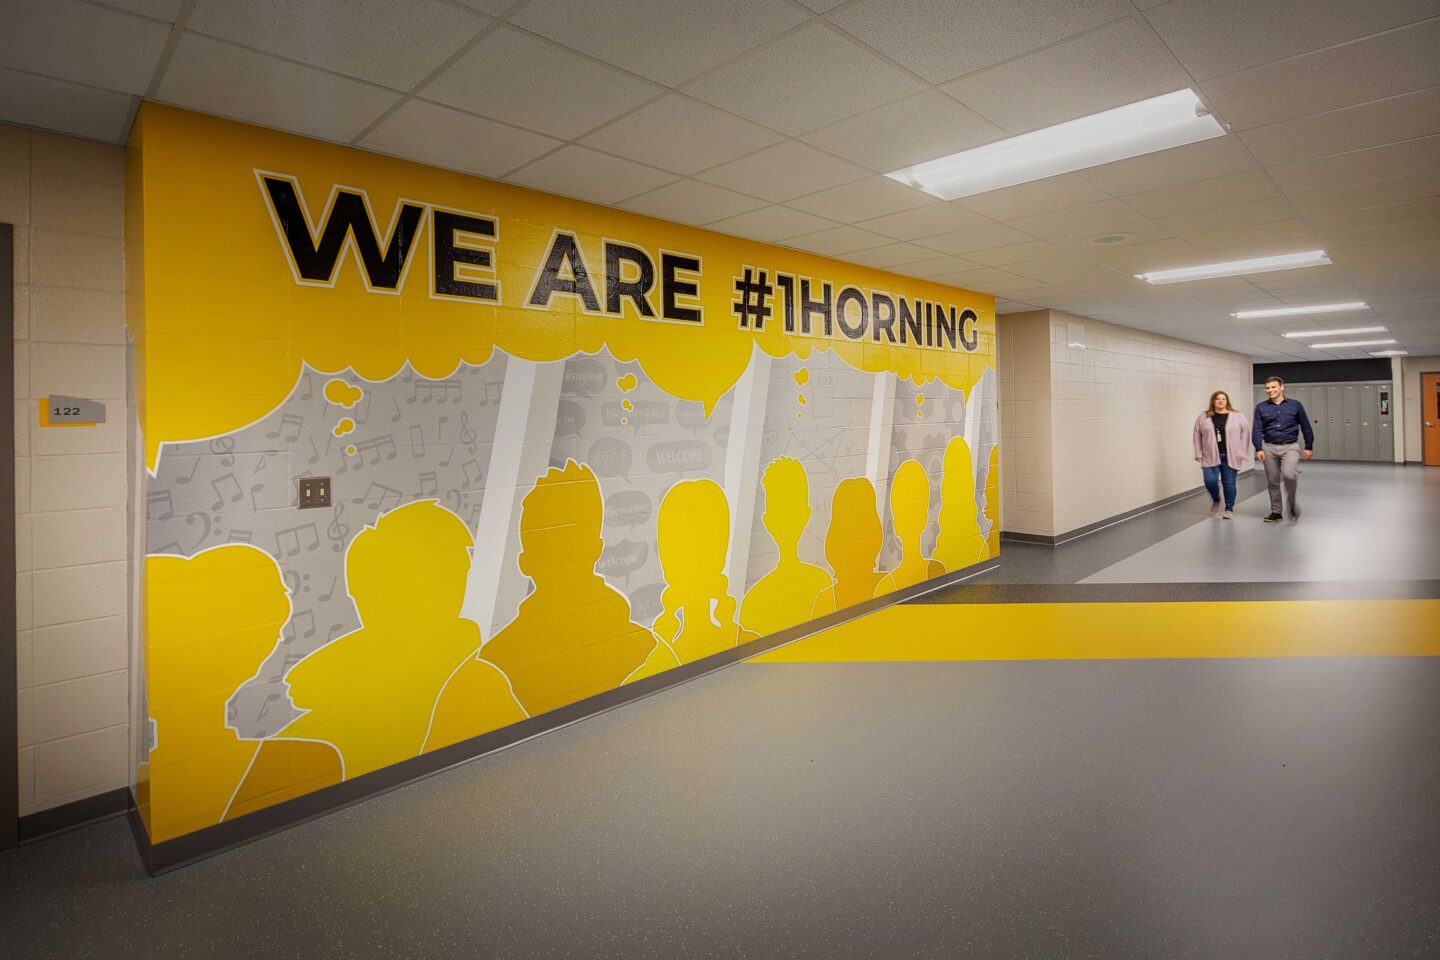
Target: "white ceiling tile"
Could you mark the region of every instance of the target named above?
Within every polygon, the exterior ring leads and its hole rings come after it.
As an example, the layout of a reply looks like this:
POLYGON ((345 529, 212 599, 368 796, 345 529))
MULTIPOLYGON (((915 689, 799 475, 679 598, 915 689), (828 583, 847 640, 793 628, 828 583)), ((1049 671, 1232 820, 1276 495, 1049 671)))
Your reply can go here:
POLYGON ((158 99, 185 107, 338 141, 353 140, 400 98, 393 92, 189 33, 182 36, 158 92, 158 99))
POLYGON ((5 0, 0 38, 0 67, 7 67, 131 94, 145 93, 169 34, 168 26, 75 0, 5 0))
POLYGON ((1289 195, 1291 201, 1303 216, 1347 210, 1440 196, 1440 173, 1427 173, 1289 195))
POLYGON ((1110 199, 1105 192, 1073 174, 1066 174, 971 196, 954 202, 992 219, 1004 221, 1110 199))
POLYGON ((1013 134, 1028 132, 1189 87, 1190 80, 1150 32, 1128 17, 1045 49, 960 78, 941 87, 945 92, 1013 134))
MULTIPOLYGON (((1172 238, 1103 247, 1085 247, 1085 256, 1109 267, 1132 275, 1165 267, 1156 265, 1186 258, 1193 258, 1198 251, 1184 240, 1172 238)), ((1014 264, 1011 269, 1024 273, 1025 264, 1014 264)))
POLYGON ((609 121, 661 93, 655 85, 518 30, 503 27, 483 39, 419 93, 427 99, 567 140, 609 121))
POLYGON ((1004 266, 1053 257, 1061 252, 1059 248, 1047 242, 1036 240, 1021 242, 988 249, 968 251, 966 257, 981 265, 990 266, 1004 266))
POLYGON ((731 217, 765 206, 763 201, 696 180, 681 180, 636 197, 622 204, 625 208, 657 218, 692 224, 704 224, 731 217))
POLYGON ((963 270, 973 269, 978 265, 956 256, 933 257, 929 259, 911 262, 890 268, 891 272, 919 278, 927 278, 963 270))
POLYGON ((834 22, 886 56, 936 84, 1000 62, 1130 14, 1130 5, 1122 0, 1033 0, 1023 4, 1008 0, 972 0, 960 6, 953 0, 860 0, 831 15, 834 22))
POLYGON ((1083 170, 1076 175, 1115 196, 1131 195, 1170 186, 1213 179, 1225 175, 1246 172, 1253 169, 1253 164, 1239 143, 1229 136, 1182 146, 1083 170))
POLYGON ((130 12, 149 17, 169 23, 174 23, 185 0, 103 0, 107 6, 116 7, 130 12))
POLYGON ((1275 191, 1268 179, 1258 170, 1198 182, 1152 190, 1125 197, 1125 203, 1143 215, 1152 219, 1275 197, 1275 191))
POLYGON ((494 178, 502 175, 560 145, 559 141, 537 134, 520 130, 422 101, 414 100, 405 103, 365 138, 363 145, 373 149, 448 168, 494 178))
POLYGON ((675 86, 777 36, 807 19, 805 14, 780 0, 726 0, 722 3, 705 0, 533 0, 510 19, 516 25, 666 85, 675 86))
POLYGON ((814 233, 793 237, 785 241, 786 245, 826 256, 833 256, 873 248, 884 243, 888 238, 848 225, 841 225, 814 233))
POLYGON ((1248 130, 1239 135, 1256 159, 1267 166, 1331 155, 1389 143, 1440 134, 1440 87, 1248 130))
POLYGON ((816 13, 824 13, 838 6, 846 0, 798 0, 805 6, 816 13))
POLYGON ((918 163, 950 155, 1003 137, 1003 130, 936 90, 927 90, 881 106, 801 136, 806 141, 882 174, 918 163))
POLYGON ((909 243, 890 244, 848 254, 844 257, 847 261, 876 268, 883 269, 934 258, 934 251, 909 243))
POLYGON ((833 186, 855 181, 870 175, 866 170, 801 143, 787 140, 736 160, 722 164, 699 174, 698 179, 776 202, 787 200, 833 186))
POLYGON ((1339 0, 1173 0, 1145 14, 1162 39, 1195 78, 1202 80, 1314 51, 1436 15, 1434 0, 1367 0, 1363 3, 1339 0))
POLYGON ((834 225, 833 221, 786 207, 775 205, 731 217, 711 222, 704 225, 709 229, 733 235, 766 242, 777 243, 789 238, 812 232, 834 225))
POLYGON ((585 138, 583 143, 613 154, 689 175, 750 153, 782 139, 779 134, 694 100, 672 93, 613 122, 585 138))
POLYGON ((1033 236, 1045 239, 1088 236, 1096 234, 1119 232, 1120 228, 1144 220, 1142 215, 1118 200, 1108 199, 1102 201, 1010 220, 1008 222, 1017 229, 1033 236))
POLYGON ((1172 216, 1157 218, 1156 222, 1180 237, 1289 219, 1293 214, 1288 204, 1278 196, 1267 199, 1222 207, 1218 207, 1172 216))
POLYGON ((1312 249, 1316 246, 1314 235, 1299 221, 1292 219, 1227 229, 1185 237, 1186 241, 1198 249, 1208 251, 1222 251, 1247 247, 1255 243, 1285 240, 1295 240, 1308 241, 1301 244, 1301 248, 1312 249))
POLYGON ((1307 215, 1307 222, 1318 233, 1324 234, 1435 218, 1440 217, 1440 196, 1406 202, 1346 211, 1307 215))
POLYGON ((1297 193, 1354 183, 1440 171, 1440 135, 1388 144, 1355 151, 1270 167, 1268 171, 1278 186, 1287 193, 1297 193))
POLYGON ((495 17, 499 17, 516 4, 514 0, 456 0, 461 4, 482 13, 495 17))
POLYGON ((129 132, 127 124, 134 99, 131 95, 100 90, 53 79, 18 73, 0 68, 0 121, 43 128, 111 143, 125 143, 129 132))
POLYGON ((865 179, 827 189, 790 201, 789 206, 842 222, 852 223, 914 208, 940 204, 939 201, 917 190, 881 176, 872 176, 865 179))
POLYGON ((199 0, 188 24, 190 30, 403 91, 409 91, 492 21, 438 0, 414 0, 402 4, 379 0, 248 0, 243 4, 230 0, 199 0))
POLYGON ((860 221, 857 225, 899 240, 912 240, 984 224, 988 222, 983 216, 953 203, 938 203, 860 221))
POLYGON ((922 89, 918 81, 848 39, 814 22, 714 70, 689 84, 685 90, 701 99, 791 135, 820 127, 922 89))
POLYGON ((1002 224, 989 224, 925 238, 920 241, 921 245, 945 254, 963 255, 970 251, 987 249, 1012 243, 1017 243, 1032 239, 1023 233, 1002 224))
POLYGON ((509 181, 544 191, 603 204, 612 204, 678 179, 676 175, 574 145, 567 146, 541 158, 506 177, 509 181))
POLYGON ((1337 251, 1357 246, 1369 246, 1392 250, 1409 246, 1416 240, 1432 240, 1440 235, 1440 218, 1392 225, 1385 225, 1324 234, 1320 237, 1327 251, 1337 251))
POLYGON ((1267 64, 1205 82, 1202 86, 1225 121, 1238 131, 1411 92, 1440 85, 1440 59, 1434 52, 1440 45, 1440 16, 1424 23, 1287 60, 1267 64))

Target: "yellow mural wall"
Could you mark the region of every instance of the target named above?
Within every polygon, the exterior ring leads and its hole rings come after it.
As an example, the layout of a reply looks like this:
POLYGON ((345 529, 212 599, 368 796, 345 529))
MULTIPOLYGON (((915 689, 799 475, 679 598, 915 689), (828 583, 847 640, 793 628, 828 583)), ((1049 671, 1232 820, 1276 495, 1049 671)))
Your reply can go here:
POLYGON ((163 841, 466 739, 983 559, 997 550, 993 297, 154 104, 143 105, 130 141, 127 234, 131 333, 146 474, 145 655, 149 756, 136 775, 153 841, 163 841), (313 512, 296 502, 301 479, 329 477, 334 501, 313 512))

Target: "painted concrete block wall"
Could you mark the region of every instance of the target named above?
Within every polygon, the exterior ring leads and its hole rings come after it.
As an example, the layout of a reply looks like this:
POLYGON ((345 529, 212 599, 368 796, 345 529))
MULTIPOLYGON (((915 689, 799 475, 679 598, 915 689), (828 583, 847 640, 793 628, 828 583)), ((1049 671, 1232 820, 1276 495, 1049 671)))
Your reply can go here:
POLYGON ((997 360, 1000 380, 1002 451, 1002 529, 1009 532, 1049 536, 1053 528, 1051 421, 1050 319, 1048 310, 1004 315, 997 320, 997 360))
POLYGON ((117 148, 0 125, 0 220, 15 225, 15 393, 18 664, 20 809, 21 816, 126 785, 128 777, 127 502, 125 427, 128 421, 123 290, 123 151, 117 148), (37 400, 52 393, 101 400, 107 407, 107 423, 95 427, 39 428, 37 400))
POLYGON ((1009 486, 1002 500, 1005 531, 1054 537, 1193 488, 1202 480, 1190 445, 1193 422, 1215 390, 1225 390, 1248 415, 1252 362, 1246 356, 1054 311, 1039 311, 998 318, 999 364, 1002 378, 1001 425, 1008 464, 1002 479, 1009 486))
POLYGON ((1421 400, 1421 372, 1440 372, 1440 356, 1401 357, 1403 374, 1400 393, 1400 402, 1403 406, 1404 417, 1402 430, 1405 462, 1422 462, 1424 458, 1423 447, 1423 410, 1421 400))

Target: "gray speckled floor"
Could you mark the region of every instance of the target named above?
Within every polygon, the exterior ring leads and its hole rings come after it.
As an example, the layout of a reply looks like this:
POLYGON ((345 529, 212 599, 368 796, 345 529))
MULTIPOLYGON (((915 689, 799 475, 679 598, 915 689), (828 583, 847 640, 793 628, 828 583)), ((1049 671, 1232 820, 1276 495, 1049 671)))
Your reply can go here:
MULTIPOLYGON (((1440 949, 1440 657, 1337 659, 738 665, 160 878, 146 879, 124 821, 112 821, 0 855, 0 957, 413 958, 1092 958, 1430 958, 1440 949)), ((1189 500, 1057 549, 1004 547, 1002 570, 953 589, 952 600, 983 601, 982 591, 1034 592, 1034 599, 1150 599, 1159 586, 1078 582, 1152 549, 1187 600, 1226 596, 1245 585, 1204 582, 1218 557, 1183 541, 1207 534, 1203 506, 1189 500)), ((1429 547, 1404 537, 1391 547, 1418 550, 1418 567, 1392 583, 1350 581, 1343 596, 1436 596, 1432 520, 1429 547)), ((1311 468, 1303 526, 1274 530, 1249 517, 1258 535, 1330 530, 1337 550, 1355 534, 1322 510, 1325 475, 1349 483, 1343 464, 1311 468)), ((1429 518, 1436 488, 1423 476, 1404 495, 1419 498, 1409 516, 1429 518)), ((1315 581, 1264 588, 1305 597, 1340 586, 1315 581)))
POLYGON ((1440 659, 1299 660, 743 666, 724 671, 168 876, 146 880, 118 820, 0 856, 1 941, 6 957, 755 957, 1212 958, 1431 957, 1440 949, 1440 659))

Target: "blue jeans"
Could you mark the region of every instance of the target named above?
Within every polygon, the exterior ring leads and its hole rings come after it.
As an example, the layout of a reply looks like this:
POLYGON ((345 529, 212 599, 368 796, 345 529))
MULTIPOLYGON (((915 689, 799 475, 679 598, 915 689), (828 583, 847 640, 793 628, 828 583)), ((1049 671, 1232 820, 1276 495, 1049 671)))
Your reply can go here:
POLYGON ((1215 467, 1202 467, 1204 484, 1213 502, 1219 502, 1222 486, 1224 495, 1224 509, 1233 511, 1236 495, 1236 483, 1238 471, 1223 462, 1215 467))

